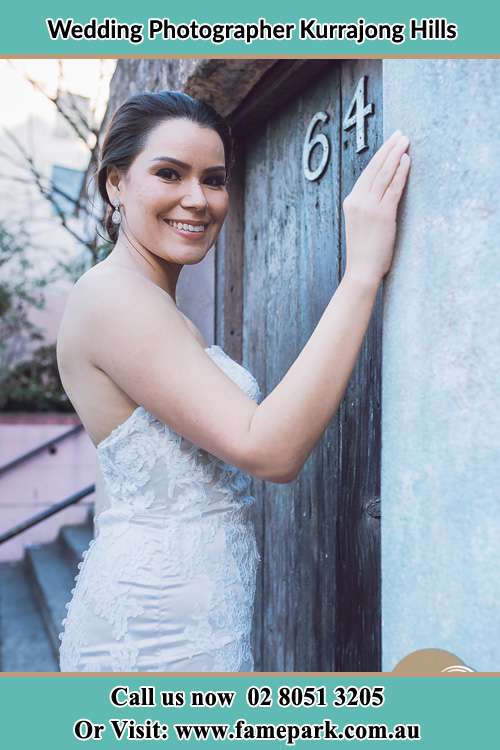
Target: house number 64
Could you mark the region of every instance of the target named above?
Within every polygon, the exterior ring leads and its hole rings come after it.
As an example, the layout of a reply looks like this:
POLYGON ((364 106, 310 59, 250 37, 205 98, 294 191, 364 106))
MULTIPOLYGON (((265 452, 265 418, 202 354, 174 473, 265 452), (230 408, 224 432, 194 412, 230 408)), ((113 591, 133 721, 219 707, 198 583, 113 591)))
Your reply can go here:
MULTIPOLYGON (((325 133, 318 132, 313 135, 318 123, 326 123, 329 119, 328 113, 320 110, 313 115, 306 132, 303 149, 302 160, 304 175, 308 180, 313 181, 321 177, 327 166, 330 154, 330 143, 325 133), (320 160, 315 169, 311 169, 310 162, 313 149, 317 146, 321 146, 322 151, 320 160)), ((366 104, 366 82, 367 76, 362 76, 359 80, 353 97, 349 105, 343 124, 343 130, 347 131, 354 126, 356 127, 356 154, 368 147, 365 136, 365 119, 368 115, 373 114, 374 103, 366 104)))

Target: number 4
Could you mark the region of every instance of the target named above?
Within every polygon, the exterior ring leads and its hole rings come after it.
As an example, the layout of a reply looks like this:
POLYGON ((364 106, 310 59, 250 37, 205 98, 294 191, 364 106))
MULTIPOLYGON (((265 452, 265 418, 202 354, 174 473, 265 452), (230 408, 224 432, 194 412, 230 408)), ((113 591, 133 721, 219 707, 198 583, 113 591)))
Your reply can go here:
POLYGON ((356 124, 356 154, 368 147, 365 135, 365 119, 368 115, 373 114, 373 103, 365 104, 366 94, 366 82, 367 76, 362 76, 357 85, 355 93, 349 107, 343 123, 343 129, 347 131, 356 124))

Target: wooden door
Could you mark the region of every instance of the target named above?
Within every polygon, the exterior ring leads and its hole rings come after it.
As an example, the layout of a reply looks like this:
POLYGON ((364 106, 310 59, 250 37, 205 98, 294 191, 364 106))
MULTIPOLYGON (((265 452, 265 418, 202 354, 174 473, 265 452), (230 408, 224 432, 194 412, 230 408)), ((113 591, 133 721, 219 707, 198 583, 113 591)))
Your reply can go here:
MULTIPOLYGON (((280 61, 259 84, 232 121, 238 138, 237 168, 231 184, 231 214, 217 248, 216 339, 256 376, 265 398, 281 380, 309 338, 343 275, 345 254, 342 201, 382 140, 381 61, 374 60, 352 61, 280 61), (325 165, 320 177, 313 174, 324 157, 325 165), (304 145, 307 140, 310 153, 304 169, 304 145), (319 112, 309 138, 307 132, 319 112)), ((256 671, 380 671, 380 421, 381 295, 380 291, 366 338, 341 406, 295 482, 285 485, 253 480, 255 523, 262 556, 255 607, 253 642, 256 671)))

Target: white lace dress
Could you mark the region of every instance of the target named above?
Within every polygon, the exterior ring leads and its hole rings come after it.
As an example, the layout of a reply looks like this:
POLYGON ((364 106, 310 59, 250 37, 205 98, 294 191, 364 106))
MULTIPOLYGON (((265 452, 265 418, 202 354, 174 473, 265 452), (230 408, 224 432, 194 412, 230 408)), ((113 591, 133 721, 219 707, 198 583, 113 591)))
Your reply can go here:
MULTIPOLYGON (((250 636, 257 567, 260 559, 249 510, 254 498, 247 494, 250 482, 248 475, 190 443, 140 406, 96 448, 111 506, 96 519, 97 534, 84 555, 60 636, 60 668, 62 672, 113 671, 253 671, 250 636)), ((224 372, 254 400, 260 399, 260 388, 252 375, 216 345, 205 349, 224 372)))

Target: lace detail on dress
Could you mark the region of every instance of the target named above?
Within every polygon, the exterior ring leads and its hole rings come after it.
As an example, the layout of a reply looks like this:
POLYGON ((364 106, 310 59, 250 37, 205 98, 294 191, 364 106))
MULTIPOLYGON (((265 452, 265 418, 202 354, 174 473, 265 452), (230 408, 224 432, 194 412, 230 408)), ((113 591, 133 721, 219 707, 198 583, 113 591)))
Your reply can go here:
MULTIPOLYGON (((98 532, 82 562, 65 622, 60 652, 61 671, 253 671, 250 640, 256 572, 260 560, 251 517, 252 496, 248 494, 251 479, 246 474, 187 441, 140 406, 98 446, 98 454, 111 505, 95 520, 98 532)), ((261 397, 258 384, 248 371, 226 355, 218 346, 207 350, 227 375, 255 400, 261 397)))

